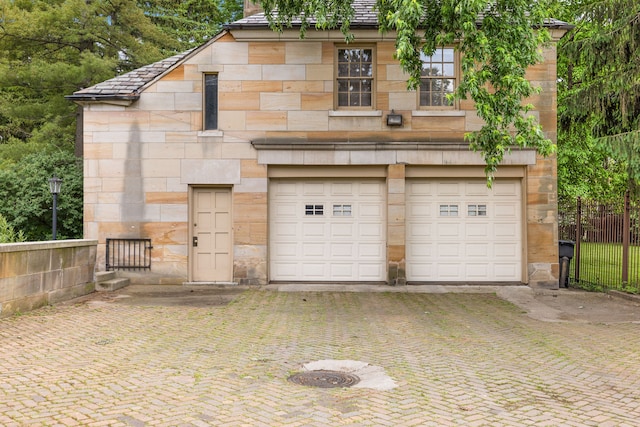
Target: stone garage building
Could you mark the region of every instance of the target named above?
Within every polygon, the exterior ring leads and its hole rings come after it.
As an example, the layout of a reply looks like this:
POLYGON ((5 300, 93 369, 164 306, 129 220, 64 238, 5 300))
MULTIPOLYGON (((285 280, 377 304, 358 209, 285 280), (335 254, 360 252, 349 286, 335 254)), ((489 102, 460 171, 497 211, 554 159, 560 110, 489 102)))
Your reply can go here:
MULTIPOLYGON (((302 41, 296 28, 279 33, 270 31, 261 12, 228 25, 225 30, 200 47, 74 93, 69 98, 83 106, 85 237, 98 240, 98 269, 106 269, 107 240, 149 238, 151 266, 131 275, 143 283, 233 283, 260 285, 272 282, 383 282, 393 285, 409 283, 521 283, 536 287, 558 287, 556 159, 540 157, 534 150, 513 150, 500 167, 492 190, 486 187, 481 155, 470 151, 463 135, 482 126, 470 100, 450 104, 446 97, 460 78, 459 56, 454 46, 445 46, 424 59, 426 71, 421 91, 407 91, 406 77, 394 57, 394 38, 378 32, 372 0, 356 0, 355 41, 347 45, 339 31, 310 31, 302 41)), ((547 137, 556 140, 556 42, 568 28, 562 21, 547 21, 554 41, 543 48, 544 61, 528 70, 528 78, 543 90, 530 100, 547 137)))

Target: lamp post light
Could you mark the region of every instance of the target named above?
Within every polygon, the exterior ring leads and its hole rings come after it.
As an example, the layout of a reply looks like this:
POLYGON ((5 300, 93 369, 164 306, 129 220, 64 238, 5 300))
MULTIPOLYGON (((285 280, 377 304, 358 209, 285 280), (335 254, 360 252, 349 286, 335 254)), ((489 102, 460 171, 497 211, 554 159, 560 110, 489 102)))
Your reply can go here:
POLYGON ((49 186, 50 192, 53 196, 53 221, 52 230, 53 240, 56 240, 57 232, 57 197, 61 190, 62 183, 62 179, 58 178, 54 175, 49 181, 49 186))

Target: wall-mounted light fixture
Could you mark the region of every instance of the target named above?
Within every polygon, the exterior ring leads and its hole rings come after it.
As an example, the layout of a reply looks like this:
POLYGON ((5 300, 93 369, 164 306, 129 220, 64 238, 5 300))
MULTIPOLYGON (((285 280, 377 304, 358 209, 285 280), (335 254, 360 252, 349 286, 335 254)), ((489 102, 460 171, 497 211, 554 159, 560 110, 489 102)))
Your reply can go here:
POLYGON ((392 110, 390 114, 387 115, 387 126, 402 126, 403 122, 403 118, 401 114, 399 114, 395 113, 395 110, 392 110))

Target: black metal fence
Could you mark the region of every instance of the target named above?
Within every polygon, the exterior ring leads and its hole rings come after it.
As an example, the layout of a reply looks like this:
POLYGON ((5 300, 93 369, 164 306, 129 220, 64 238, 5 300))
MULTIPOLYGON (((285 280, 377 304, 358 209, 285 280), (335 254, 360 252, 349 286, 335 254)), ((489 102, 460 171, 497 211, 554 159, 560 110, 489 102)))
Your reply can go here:
POLYGON ((574 254, 569 270, 569 282, 570 286, 596 290, 615 289, 636 293, 640 292, 640 208, 638 202, 631 200, 628 193, 617 202, 605 204, 581 199, 559 202, 559 239, 575 241, 574 254))
POLYGON ((135 238, 127 239, 122 239, 106 238, 106 271, 117 270, 143 270, 151 268, 151 239, 139 239, 135 238))

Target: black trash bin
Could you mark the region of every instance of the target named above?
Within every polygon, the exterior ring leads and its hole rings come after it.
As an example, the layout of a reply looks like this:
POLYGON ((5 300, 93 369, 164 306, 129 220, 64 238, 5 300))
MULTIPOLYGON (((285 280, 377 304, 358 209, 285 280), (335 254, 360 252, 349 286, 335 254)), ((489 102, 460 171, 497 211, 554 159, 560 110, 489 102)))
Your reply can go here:
POLYGON ((569 283, 569 274, 570 262, 574 255, 575 242, 570 240, 559 240, 559 262, 560 270, 559 287, 568 287, 569 283))

